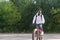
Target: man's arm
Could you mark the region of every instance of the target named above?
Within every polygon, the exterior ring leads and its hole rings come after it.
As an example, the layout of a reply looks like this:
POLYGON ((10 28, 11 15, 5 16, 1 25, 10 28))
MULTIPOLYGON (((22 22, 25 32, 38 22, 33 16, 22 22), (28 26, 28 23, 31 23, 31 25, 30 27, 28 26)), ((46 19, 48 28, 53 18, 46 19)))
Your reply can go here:
POLYGON ((34 25, 36 18, 36 14, 33 18, 33 22, 32 22, 34 25))
POLYGON ((43 21, 42 19, 44 25, 45 22, 45 19, 43 15, 42 16, 43 21))

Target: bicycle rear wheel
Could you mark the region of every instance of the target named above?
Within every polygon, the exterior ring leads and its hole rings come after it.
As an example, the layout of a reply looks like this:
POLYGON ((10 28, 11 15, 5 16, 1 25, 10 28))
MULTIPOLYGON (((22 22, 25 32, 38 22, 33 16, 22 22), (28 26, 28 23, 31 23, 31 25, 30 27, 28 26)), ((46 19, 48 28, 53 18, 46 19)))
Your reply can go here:
POLYGON ((38 35, 40 36, 39 39, 40 40, 42 40, 42 35, 38 35))

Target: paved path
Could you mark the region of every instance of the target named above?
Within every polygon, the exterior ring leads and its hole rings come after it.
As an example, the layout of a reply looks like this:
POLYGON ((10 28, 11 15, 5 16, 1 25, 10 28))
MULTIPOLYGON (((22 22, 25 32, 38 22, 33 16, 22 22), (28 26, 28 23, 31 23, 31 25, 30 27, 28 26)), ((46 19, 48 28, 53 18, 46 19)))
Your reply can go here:
MULTIPOLYGON (((31 34, 0 34, 0 40, 33 40, 31 39, 32 37, 31 36, 33 35, 31 34)), ((44 34, 43 39, 44 40, 60 40, 60 34, 44 34)))

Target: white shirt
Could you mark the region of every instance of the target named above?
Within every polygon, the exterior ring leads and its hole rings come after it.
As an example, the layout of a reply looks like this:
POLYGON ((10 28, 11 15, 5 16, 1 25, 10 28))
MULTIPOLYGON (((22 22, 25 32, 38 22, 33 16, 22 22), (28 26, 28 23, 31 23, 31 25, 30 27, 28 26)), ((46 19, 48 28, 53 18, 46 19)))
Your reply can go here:
POLYGON ((36 14, 33 19, 33 23, 34 25, 36 19, 36 24, 42 24, 40 23, 44 24, 45 22, 44 16, 42 14, 42 19, 40 15, 38 17, 38 14, 36 18, 36 14))

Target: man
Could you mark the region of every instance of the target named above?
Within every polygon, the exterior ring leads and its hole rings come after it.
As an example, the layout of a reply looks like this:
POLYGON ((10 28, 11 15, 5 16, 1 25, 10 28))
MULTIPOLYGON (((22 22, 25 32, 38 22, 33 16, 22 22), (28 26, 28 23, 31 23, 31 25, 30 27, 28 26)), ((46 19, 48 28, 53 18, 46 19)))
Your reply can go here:
POLYGON ((46 23, 45 22, 44 15, 43 15, 41 10, 39 10, 35 16, 33 18, 33 24, 36 24, 36 28, 40 28, 40 29, 42 33, 41 33, 43 36, 43 29, 42 24, 46 23))

